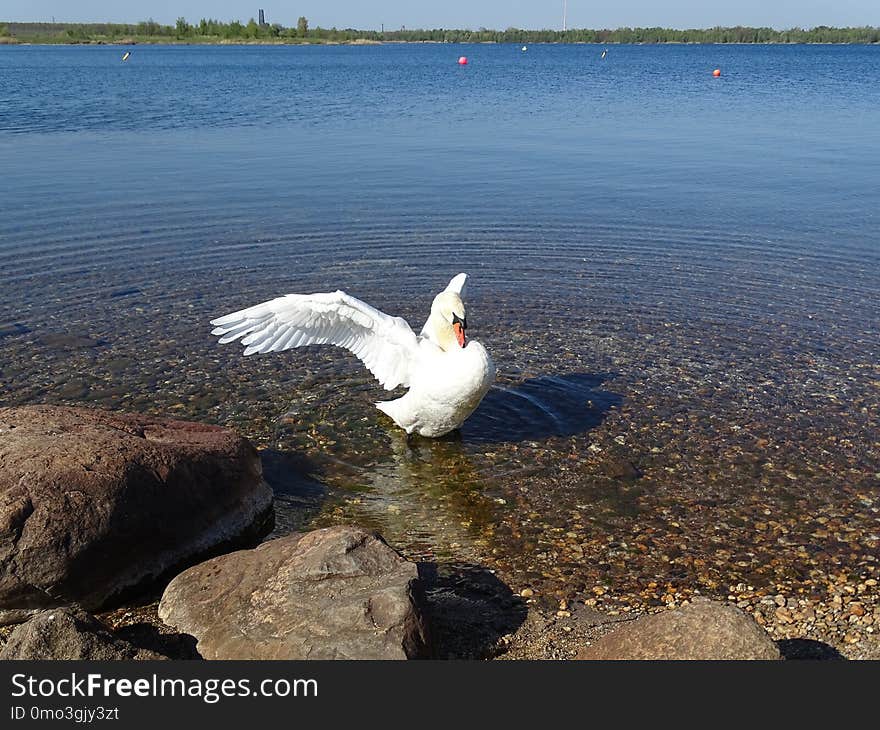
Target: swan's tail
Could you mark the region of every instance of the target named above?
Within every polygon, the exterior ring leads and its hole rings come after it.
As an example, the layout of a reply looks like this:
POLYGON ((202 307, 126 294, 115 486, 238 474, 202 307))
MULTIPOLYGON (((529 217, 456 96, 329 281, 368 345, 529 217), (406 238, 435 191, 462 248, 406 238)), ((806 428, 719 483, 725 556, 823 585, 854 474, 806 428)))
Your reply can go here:
POLYGON ((404 402, 405 396, 391 401, 377 402, 375 404, 378 409, 390 417, 397 425, 408 433, 412 433, 416 425, 404 402))

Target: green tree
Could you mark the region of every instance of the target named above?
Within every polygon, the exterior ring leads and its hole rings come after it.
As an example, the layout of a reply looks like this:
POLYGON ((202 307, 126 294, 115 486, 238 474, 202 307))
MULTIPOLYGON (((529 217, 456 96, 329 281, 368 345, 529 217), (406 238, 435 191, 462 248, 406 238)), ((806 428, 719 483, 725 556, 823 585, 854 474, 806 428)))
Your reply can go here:
POLYGON ((246 27, 246 31, 247 37, 255 39, 259 37, 260 33, 259 34, 260 29, 254 18, 250 18, 248 22, 246 27))
POLYGON ((308 25, 308 21, 306 17, 300 16, 297 22, 297 35, 300 37, 307 37, 309 28, 308 25))
POLYGON ((0 37, 3 37, 8 35, 8 29, 6 25, 4 24, 0 24, 0 37))
POLYGON ((190 33, 192 29, 184 17, 181 16, 177 18, 176 25, 176 34, 178 38, 184 38, 191 34, 190 33))
POLYGON ((137 34, 142 35, 151 36, 159 34, 160 28, 159 24, 151 18, 146 21, 140 22, 137 27, 137 34))
POLYGON ((223 33, 226 38, 242 38, 245 34, 245 28, 238 20, 232 21, 223 28, 223 33))
POLYGON ((75 41, 84 41, 89 39, 89 31, 82 25, 74 25, 67 29, 66 33, 69 38, 75 41))

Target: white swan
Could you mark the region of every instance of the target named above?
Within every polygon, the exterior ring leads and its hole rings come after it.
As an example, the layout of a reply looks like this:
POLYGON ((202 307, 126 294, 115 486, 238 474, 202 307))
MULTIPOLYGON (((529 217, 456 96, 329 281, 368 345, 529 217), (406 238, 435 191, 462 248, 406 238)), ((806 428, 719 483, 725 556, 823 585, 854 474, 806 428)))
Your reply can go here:
POLYGON ((386 390, 406 385, 408 392, 396 400, 377 402, 376 406, 407 432, 430 437, 439 437, 459 427, 473 412, 491 386, 495 376, 495 368, 490 356, 480 342, 466 339, 466 313, 462 298, 467 276, 462 272, 452 279, 446 289, 434 298, 429 316, 418 338, 404 319, 390 316, 341 291, 305 295, 291 294, 212 320, 212 335, 220 335, 220 344, 242 338, 245 355, 280 351, 315 344, 330 344, 345 348, 357 356, 386 390))

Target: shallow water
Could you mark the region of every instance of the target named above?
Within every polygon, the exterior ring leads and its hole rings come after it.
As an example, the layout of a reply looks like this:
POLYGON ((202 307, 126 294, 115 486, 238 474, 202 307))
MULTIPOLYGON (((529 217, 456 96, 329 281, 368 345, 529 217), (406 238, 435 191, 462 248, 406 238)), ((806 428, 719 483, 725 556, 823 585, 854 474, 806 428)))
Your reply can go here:
POLYGON ((880 49, 869 47, 612 47, 604 62, 595 47, 424 46, 361 47, 136 47, 128 64, 113 47, 0 47, 0 403, 84 402, 234 425, 267 449, 265 462, 278 495, 278 532, 348 520, 378 527, 394 546, 415 557, 474 563, 496 569, 517 590, 529 586, 544 600, 590 596, 615 609, 661 602, 667 590, 724 594, 739 581, 770 591, 821 593, 829 576, 875 572, 880 533, 880 373, 878 345, 880 115, 874 82, 880 67, 880 49), (420 326, 434 293, 457 271, 468 271, 470 332, 490 349, 499 368, 499 383, 458 436, 407 443, 372 406, 382 394, 353 358, 323 349, 244 359, 237 346, 218 347, 209 333, 210 318, 283 293, 343 289, 420 326))

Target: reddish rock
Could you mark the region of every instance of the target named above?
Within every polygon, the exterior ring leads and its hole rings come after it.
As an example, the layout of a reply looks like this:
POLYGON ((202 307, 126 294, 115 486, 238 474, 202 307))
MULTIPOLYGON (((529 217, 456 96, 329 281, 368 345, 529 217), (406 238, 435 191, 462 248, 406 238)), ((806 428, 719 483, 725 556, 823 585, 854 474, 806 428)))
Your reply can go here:
POLYGON ((249 443, 230 430, 208 425, 81 408, 31 406, 0 409, 0 623, 19 621, 40 610, 76 602, 88 610, 99 608, 122 592, 154 580, 225 545, 238 545, 263 533, 270 526, 272 493, 262 478, 259 455, 249 443))

